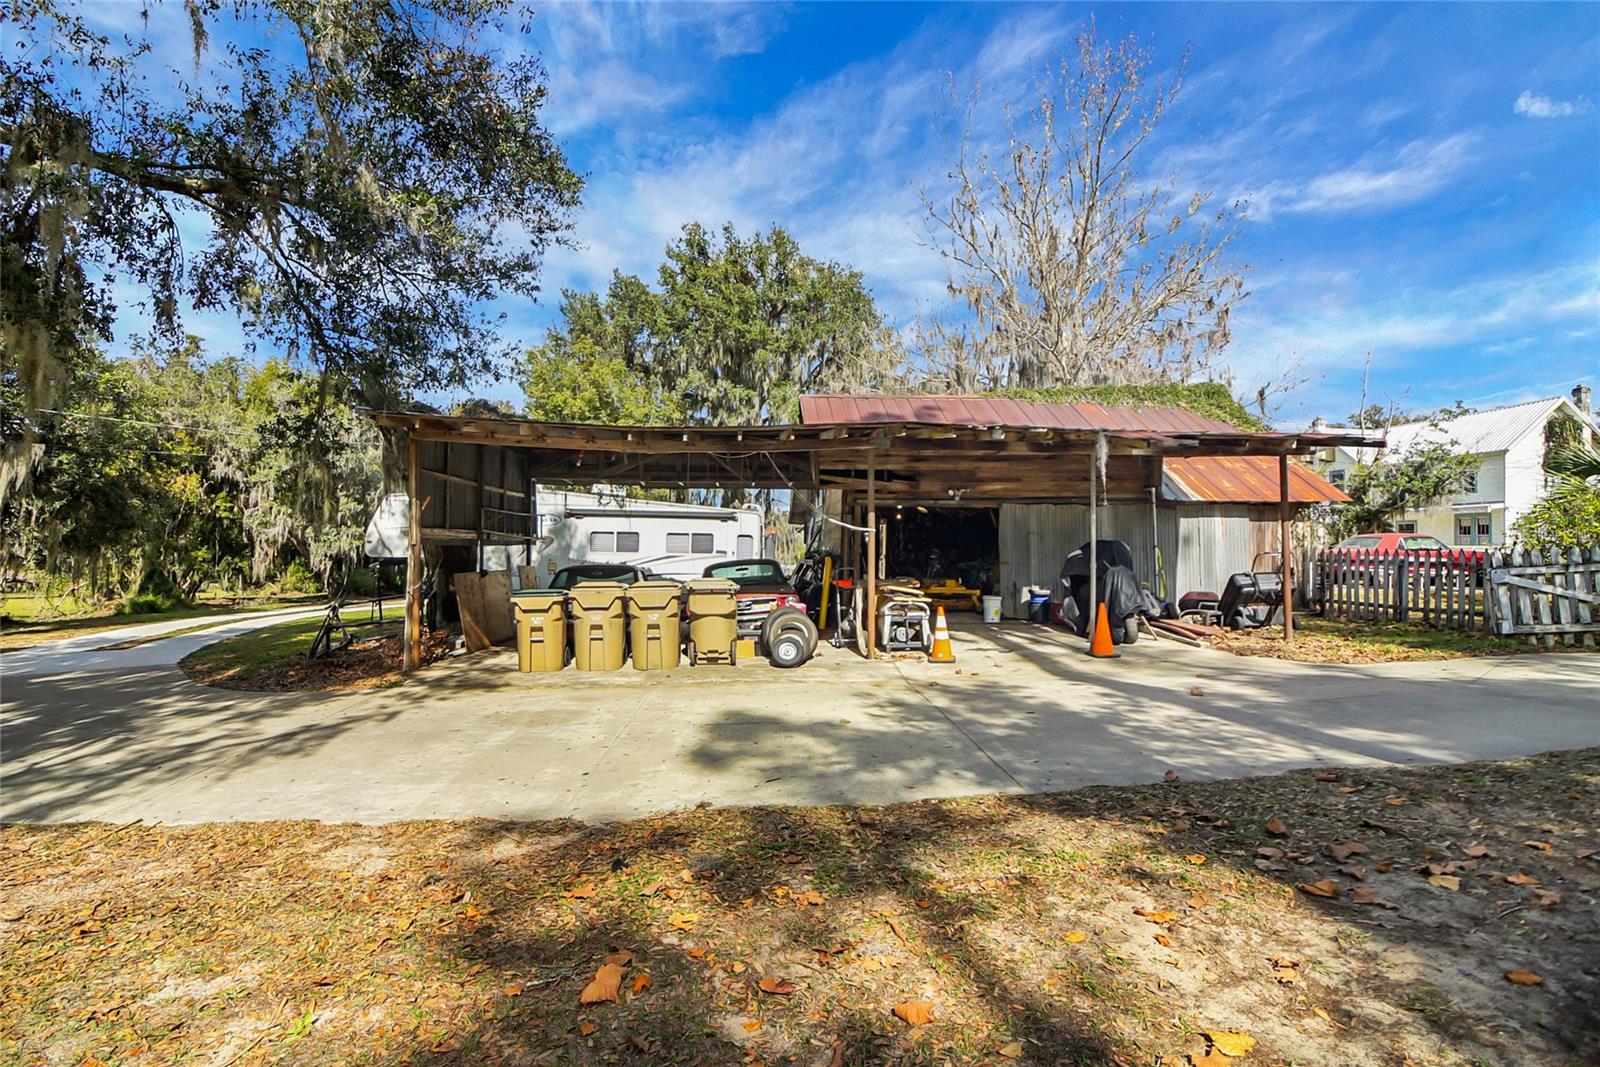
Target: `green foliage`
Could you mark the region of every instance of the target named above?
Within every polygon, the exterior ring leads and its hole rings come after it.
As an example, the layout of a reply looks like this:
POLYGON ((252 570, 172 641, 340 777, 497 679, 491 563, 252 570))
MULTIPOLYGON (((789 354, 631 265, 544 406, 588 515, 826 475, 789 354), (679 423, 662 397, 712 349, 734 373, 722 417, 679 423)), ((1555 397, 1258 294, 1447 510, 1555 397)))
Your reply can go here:
POLYGON ((1131 407, 1154 406, 1180 407, 1248 431, 1265 430, 1270 428, 1235 398, 1226 385, 1215 382, 1184 383, 1161 382, 1157 383, 1074 386, 1003 390, 987 394, 1052 403, 1079 403, 1084 402, 1131 407))
MULTIPOLYGON (((193 34, 194 69, 187 74, 147 59, 168 18, 130 19, 127 34, 104 35, 59 0, 30 0, 13 8, 0 70, 0 343, 5 353, 6 442, 13 469, 32 455, 33 417, 79 375, 97 339, 108 339, 119 291, 131 291, 152 311, 159 334, 170 344, 181 338, 180 306, 236 313, 249 333, 289 359, 382 401, 392 390, 459 386, 507 356, 486 299, 504 293, 536 295, 542 254, 564 238, 582 184, 540 123, 546 88, 537 58, 503 48, 505 0, 247 0, 182 4, 193 34), (182 230, 207 232, 204 247, 185 246, 182 230)), ((171 14, 178 0, 149 0, 156 16, 171 14)))
POLYGON ((1564 418, 1572 427, 1552 429, 1558 420, 1553 418, 1546 428, 1547 451, 1545 465, 1550 488, 1545 498, 1518 519, 1513 525, 1512 532, 1518 541, 1529 546, 1560 551, 1600 547, 1600 448, 1583 443, 1581 427, 1569 417, 1564 418))
POLYGON ((822 389, 880 388, 897 380, 897 353, 858 271, 806 257, 782 228, 743 238, 729 225, 716 235, 693 223, 667 248, 656 291, 633 276, 615 274, 605 294, 566 292, 561 306, 562 323, 524 357, 522 375, 529 416, 550 420, 645 424, 687 421, 715 424, 783 422, 796 417, 799 396, 822 389))
POLYGON ((1384 429, 1395 426, 1424 421, 1443 422, 1462 415, 1473 413, 1476 409, 1466 406, 1460 400, 1451 405, 1431 411, 1407 412, 1393 406, 1387 407, 1375 403, 1350 413, 1346 418, 1346 425, 1371 429, 1384 429))
POLYGON ((1479 465, 1478 456, 1457 454, 1442 442, 1417 446, 1405 452, 1385 455, 1381 462, 1356 466, 1347 472, 1344 490, 1351 499, 1351 503, 1336 505, 1330 509, 1328 523, 1330 534, 1336 540, 1358 533, 1392 529, 1394 519, 1405 511, 1424 507, 1464 488, 1479 465))

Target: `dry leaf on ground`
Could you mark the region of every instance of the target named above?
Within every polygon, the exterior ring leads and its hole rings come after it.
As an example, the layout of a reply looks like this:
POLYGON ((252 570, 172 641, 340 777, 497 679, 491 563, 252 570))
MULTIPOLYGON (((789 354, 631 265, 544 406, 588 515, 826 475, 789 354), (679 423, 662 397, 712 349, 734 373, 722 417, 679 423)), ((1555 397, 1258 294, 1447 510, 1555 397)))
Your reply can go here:
POLYGON ((1527 840, 1522 843, 1528 847, 1543 851, 1549 851, 1553 849, 1553 845, 1549 842, 1541 840, 1527 840))
POLYGON ((632 992, 636 995, 653 987, 654 984, 652 976, 648 973, 639 973, 634 979, 632 983, 632 992))
POLYGON ((759 981, 759 988, 765 993, 784 996, 792 995, 798 989, 793 983, 786 979, 770 976, 759 981))
POLYGON ((1533 986, 1542 984, 1543 980, 1542 976, 1534 972, 1523 969, 1512 969, 1505 972, 1506 979, 1514 984, 1524 986, 1533 986))
POLYGON ((1352 889, 1351 896, 1352 902, 1358 904, 1368 904, 1391 910, 1397 909, 1398 905, 1380 896, 1367 886, 1357 886, 1352 889))
POLYGON ((933 1020, 933 1007, 931 1003, 926 1001, 910 1001, 893 1006, 893 1013, 903 1021, 912 1026, 919 1026, 927 1024, 933 1020))
POLYGON ((1023 1057, 1023 1047, 1020 1041, 1014 1041, 1001 1046, 997 1050, 997 1054, 1006 1059, 1019 1060, 1023 1057))
POLYGON ((1191 864, 1196 865, 1203 865, 1207 860, 1207 856, 1203 854, 1195 853, 1185 855, 1185 860, 1191 864))
POLYGON ((1088 936, 1084 931, 1073 930, 1064 935, 1064 939, 1067 943, 1072 944, 1080 943, 1086 940, 1088 936))
POLYGON ((594 1004, 604 1002, 613 1002, 617 1000, 624 967, 614 963, 608 963, 601 966, 592 980, 585 986, 580 995, 580 1004, 594 1004))
POLYGON ((1561 902, 1562 896, 1561 892, 1538 889, 1533 891, 1532 898, 1536 906, 1543 908, 1552 907, 1561 902))
POLYGON ((1179 781, 1179 775, 1172 770, 1168 769, 1164 773, 1163 777, 1166 782, 1175 782, 1179 781))
POLYGON ((585 883, 570 888, 562 893, 562 897, 568 899, 588 899, 594 897, 596 893, 596 887, 591 883, 585 883))
POLYGON ((1505 881, 1511 884, 1529 887, 1542 885, 1541 881, 1525 872, 1520 872, 1516 874, 1506 876, 1505 881))
POLYGON ((1134 908, 1134 914, 1144 917, 1148 922, 1162 924, 1171 922, 1179 917, 1177 913, 1163 910, 1152 910, 1140 908, 1134 908))
POLYGON ((1343 863, 1353 855, 1369 853, 1369 848, 1357 842, 1351 841, 1335 842, 1327 846, 1327 851, 1336 861, 1343 863))
POLYGON ((1265 829, 1268 834, 1275 836, 1287 836, 1289 831, 1286 825, 1278 816, 1274 815, 1267 820, 1265 824, 1265 829))
POLYGON ((678 912, 670 915, 668 921, 670 926, 678 930, 686 932, 693 930, 700 917, 696 912, 678 912))
POLYGON ((1213 1048, 1205 1053, 1189 1053, 1187 1058, 1191 1067, 1233 1067, 1230 1059, 1213 1048))
POLYGON ((1452 891, 1459 891, 1461 883, 1460 878, 1452 875, 1437 874, 1430 876, 1427 880, 1432 885, 1452 891))
POLYGON ((1338 891, 1336 884, 1330 879, 1322 879, 1313 883, 1296 883, 1296 889, 1307 894, 1323 898, 1332 898, 1336 896, 1338 891))
POLYGON ((1248 1033, 1240 1031, 1225 1030, 1221 1031, 1205 1031, 1206 1036, 1210 1039, 1215 1049, 1230 1057, 1242 1057, 1249 1053, 1256 1045, 1256 1039, 1248 1033))

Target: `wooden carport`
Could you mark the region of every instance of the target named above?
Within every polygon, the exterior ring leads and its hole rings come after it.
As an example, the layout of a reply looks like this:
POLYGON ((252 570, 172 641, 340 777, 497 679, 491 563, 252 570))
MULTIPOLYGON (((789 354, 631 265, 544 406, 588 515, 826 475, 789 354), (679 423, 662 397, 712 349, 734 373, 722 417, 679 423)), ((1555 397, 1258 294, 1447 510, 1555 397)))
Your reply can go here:
MULTIPOLYGON (((1024 425, 887 418, 881 409, 861 418, 817 423, 811 410, 801 425, 733 426, 613 426, 386 411, 369 412, 377 425, 405 435, 411 528, 405 638, 406 667, 414 667, 421 630, 421 589, 424 542, 529 543, 535 536, 535 483, 626 485, 684 489, 749 488, 842 491, 851 525, 865 534, 860 559, 875 560, 879 504, 936 506, 1039 502, 1142 500, 1161 483, 1163 456, 1278 456, 1284 545, 1289 546, 1288 456, 1334 446, 1370 446, 1378 441, 1363 434, 1248 432, 1174 408, 1115 408, 1096 405, 1032 405, 1073 411, 1070 420, 1049 412, 973 410, 966 418, 1011 418, 1024 425), (1098 477, 1097 448, 1105 457, 1103 477, 1098 477)), ((866 567, 866 603, 873 604, 877 575, 866 567)), ((1285 580, 1285 633, 1292 636, 1292 610, 1285 580)), ((868 648, 874 648, 873 612, 866 612, 868 648)), ((880 398, 916 403, 956 398, 880 398)))

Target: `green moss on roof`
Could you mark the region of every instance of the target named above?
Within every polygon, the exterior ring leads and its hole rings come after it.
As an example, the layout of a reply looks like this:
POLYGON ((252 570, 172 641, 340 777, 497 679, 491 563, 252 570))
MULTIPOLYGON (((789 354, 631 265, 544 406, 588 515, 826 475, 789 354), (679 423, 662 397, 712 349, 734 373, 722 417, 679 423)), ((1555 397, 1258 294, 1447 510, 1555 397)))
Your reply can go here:
POLYGON ((1264 421, 1249 412, 1223 384, 1214 382, 1190 383, 1157 383, 1138 385, 1065 386, 1034 389, 1013 389, 993 391, 989 395, 1049 403, 1094 403, 1127 407, 1164 406, 1183 408, 1204 416, 1222 421, 1246 431, 1258 431, 1271 429, 1264 421))

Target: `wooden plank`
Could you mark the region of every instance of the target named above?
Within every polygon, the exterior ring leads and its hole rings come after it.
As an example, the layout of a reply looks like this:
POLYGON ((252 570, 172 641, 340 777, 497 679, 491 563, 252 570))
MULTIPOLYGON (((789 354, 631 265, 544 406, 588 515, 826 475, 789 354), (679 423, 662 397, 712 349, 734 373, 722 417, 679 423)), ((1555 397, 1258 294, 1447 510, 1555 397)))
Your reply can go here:
POLYGON ((497 570, 482 574, 480 587, 482 600, 482 622, 490 643, 499 644, 511 640, 515 633, 514 617, 511 604, 511 577, 509 571, 497 570))
POLYGON ((1294 639, 1292 567, 1292 540, 1288 456, 1279 456, 1278 472, 1279 498, 1280 553, 1282 595, 1283 631, 1285 644, 1292 644, 1294 639))
POLYGON ((452 580, 466 648, 468 652, 477 652, 493 645, 486 619, 481 576, 475 572, 464 572, 453 575, 452 580))
POLYGON ((402 644, 402 668, 406 673, 415 670, 419 664, 421 641, 421 609, 423 574, 421 504, 418 498, 418 453, 419 443, 414 436, 408 439, 408 497, 409 515, 405 610, 406 616, 402 644))
POLYGON ((1582 603, 1600 606, 1600 594, 1580 589, 1558 580, 1568 576, 1568 571, 1557 569, 1553 569, 1545 573, 1551 578, 1551 582, 1540 582, 1518 575, 1507 575, 1501 580, 1506 584, 1514 587, 1529 589, 1550 600, 1567 604, 1582 603))

